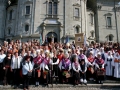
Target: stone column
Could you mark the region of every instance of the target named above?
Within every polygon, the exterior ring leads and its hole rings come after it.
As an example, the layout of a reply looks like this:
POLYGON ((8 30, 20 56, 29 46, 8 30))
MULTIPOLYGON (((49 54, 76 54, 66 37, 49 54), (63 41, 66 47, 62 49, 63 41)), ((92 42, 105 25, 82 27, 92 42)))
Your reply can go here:
POLYGON ((64 36, 63 31, 63 27, 64 26, 60 25, 60 29, 59 32, 60 30, 59 38, 60 42, 64 43, 63 42, 63 34, 64 36))
POLYGON ((45 41, 46 34, 45 25, 43 25, 43 30, 42 28, 43 32, 42 30, 43 41, 45 41))
POLYGON ((84 0, 84 6, 85 18, 85 33, 86 37, 88 37, 88 33, 89 33, 87 29, 87 10, 86 6, 87 0, 84 0))
POLYGON ((84 4, 84 0, 81 0, 81 29, 82 33, 85 33, 85 14, 84 11, 85 13, 84 4))
POLYGON ((6 16, 6 0, 0 0, 0 40, 4 39, 5 35, 4 37, 5 33, 6 31, 7 33, 7 29, 5 25, 5 21, 7 17, 6 16))

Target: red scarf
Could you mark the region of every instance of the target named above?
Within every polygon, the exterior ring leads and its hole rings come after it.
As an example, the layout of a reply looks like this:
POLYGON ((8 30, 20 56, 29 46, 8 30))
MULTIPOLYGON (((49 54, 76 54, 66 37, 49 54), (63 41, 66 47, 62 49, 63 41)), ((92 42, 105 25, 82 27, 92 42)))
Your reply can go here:
POLYGON ((94 58, 92 56, 88 58, 88 60, 91 64, 92 63, 94 62, 94 58))
POLYGON ((104 64, 104 60, 102 59, 98 59, 97 57, 96 62, 98 64, 104 64))

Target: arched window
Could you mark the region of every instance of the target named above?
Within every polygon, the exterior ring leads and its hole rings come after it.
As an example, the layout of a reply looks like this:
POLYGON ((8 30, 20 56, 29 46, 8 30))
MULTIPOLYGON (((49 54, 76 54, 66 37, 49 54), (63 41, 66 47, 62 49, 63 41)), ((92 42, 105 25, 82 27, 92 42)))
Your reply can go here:
POLYGON ((26 32, 29 31, 29 25, 25 25, 25 30, 26 32))
POLYGON ((109 41, 113 41, 113 35, 109 35, 109 41))
POLYGON ((56 0, 50 0, 50 2, 48 4, 48 15, 51 16, 56 16, 57 14, 57 10, 58 4, 56 0))
POLYGON ((107 40, 109 41, 113 41, 113 37, 115 37, 111 34, 107 36, 107 40))
POLYGON ((13 20, 12 19, 13 10, 10 10, 9 16, 9 20, 13 20))
POLYGON ((52 2, 49 2, 49 7, 48 14, 51 15, 52 15, 52 2))
POLYGON ((79 33, 79 27, 76 27, 76 33, 79 33))
POLYGON ((54 2, 53 7, 53 14, 56 15, 57 15, 57 4, 58 3, 54 2))
POLYGON ((11 33, 11 29, 9 27, 8 31, 8 35, 12 34, 11 33))
POLYGON ((94 32, 92 30, 91 35, 91 37, 94 37, 94 32))

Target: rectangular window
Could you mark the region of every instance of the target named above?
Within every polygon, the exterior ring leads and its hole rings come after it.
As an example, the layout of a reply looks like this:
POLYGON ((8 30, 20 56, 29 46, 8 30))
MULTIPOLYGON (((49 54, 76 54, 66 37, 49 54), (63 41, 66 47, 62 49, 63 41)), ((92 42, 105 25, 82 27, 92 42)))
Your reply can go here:
POLYGON ((109 27, 113 26, 111 24, 111 17, 107 17, 107 26, 109 27))
POLYGON ((26 6, 26 14, 30 14, 30 6, 26 6))
POLYGON ((90 21, 92 25, 93 23, 93 14, 90 14, 90 21))
POLYGON ((57 5, 56 1, 53 5, 53 14, 56 15, 57 15, 57 5))
POLYGON ((75 17, 79 17, 79 8, 75 8, 75 17))
POLYGON ((13 11, 12 10, 10 11, 9 20, 12 20, 12 15, 13 11))
POLYGON ((49 2, 49 7, 48 14, 51 15, 52 15, 52 2, 49 2))
POLYGON ((25 25, 25 31, 27 32, 29 29, 29 25, 25 25))

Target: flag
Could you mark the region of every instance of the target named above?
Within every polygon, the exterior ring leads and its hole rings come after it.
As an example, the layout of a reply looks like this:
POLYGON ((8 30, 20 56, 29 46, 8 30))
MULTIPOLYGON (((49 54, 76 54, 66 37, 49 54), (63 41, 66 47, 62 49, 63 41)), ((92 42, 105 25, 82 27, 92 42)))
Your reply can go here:
POLYGON ((42 36, 40 32, 40 40, 39 41, 41 46, 43 43, 42 36))
POLYGON ((69 43, 69 36, 66 36, 66 43, 69 43))
POLYGON ((86 42, 86 35, 84 35, 84 46, 85 48, 87 43, 86 42))

